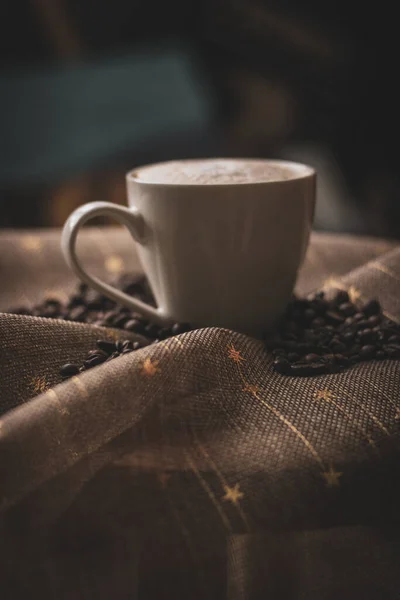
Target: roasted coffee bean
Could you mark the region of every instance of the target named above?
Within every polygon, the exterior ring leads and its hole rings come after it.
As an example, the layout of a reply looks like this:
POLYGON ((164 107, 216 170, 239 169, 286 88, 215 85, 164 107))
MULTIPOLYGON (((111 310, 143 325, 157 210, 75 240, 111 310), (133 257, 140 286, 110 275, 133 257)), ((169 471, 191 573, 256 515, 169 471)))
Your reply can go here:
POLYGON ((349 302, 341 303, 338 307, 339 311, 345 316, 347 317, 352 316, 356 313, 356 309, 353 304, 349 302))
POLYGON ((391 343, 398 344, 400 343, 400 337, 396 335, 391 335, 388 339, 388 343, 393 344, 391 343))
POLYGON ((106 312, 105 312, 103 316, 103 318, 109 325, 113 324, 115 319, 118 318, 119 314, 120 313, 116 310, 110 310, 106 312))
POLYGON ((374 346, 370 345, 365 345, 361 347, 359 354, 362 360, 365 360, 373 358, 375 354, 375 350, 374 346))
POLYGON ((83 305, 85 302, 83 297, 75 294, 69 300, 67 304, 67 308, 70 309, 71 309, 77 306, 83 305))
POLYGON ((357 312, 353 317, 355 322, 358 322, 364 320, 365 318, 364 314, 360 312, 357 312))
POLYGON ((317 317, 311 322, 311 326, 315 329, 317 329, 324 326, 326 323, 325 319, 321 317, 317 317))
POLYGON ((311 308, 307 308, 304 312, 303 315, 305 320, 308 321, 312 321, 315 317, 316 319, 316 314, 315 310, 311 308))
POLYGON ((400 356, 400 345, 391 344, 384 347, 384 350, 388 356, 388 357, 395 358, 399 358, 400 356))
POLYGON ((144 326, 143 322, 136 319, 131 319, 124 323, 124 328, 126 331, 130 331, 138 333, 143 333, 144 331, 144 326))
POLYGON ((369 302, 364 305, 362 309, 364 314, 367 316, 370 316, 379 314, 381 310, 380 303, 376 300, 370 300, 369 302))
POLYGON ((344 322, 345 318, 343 315, 338 312, 330 310, 325 313, 326 318, 330 323, 338 325, 344 322))
POLYGON ((308 354, 304 357, 304 361, 307 363, 312 363, 316 361, 320 358, 320 356, 316 354, 308 354))
POLYGON ((94 325, 98 327, 107 327, 108 325, 105 321, 100 319, 93 322, 93 326, 94 325))
POLYGON ((172 334, 171 330, 168 328, 161 328, 158 333, 159 339, 162 340, 169 338, 172 334))
POLYGON ((149 323, 149 324, 145 326, 144 333, 147 337, 154 338, 157 336, 159 329, 160 328, 156 325, 152 323, 149 323))
POLYGON ((340 339, 347 345, 349 345, 355 338, 355 332, 351 331, 347 331, 340 336, 340 339))
POLYGON ((78 374, 79 372, 79 366, 73 363, 65 363, 60 369, 60 375, 65 378, 67 378, 78 374))
POLYGON ((349 358, 341 354, 335 354, 334 357, 334 361, 340 365, 345 366, 347 366, 349 363, 349 358))
POLYGON ((117 317, 113 322, 113 326, 117 328, 123 328, 125 324, 125 323, 129 321, 129 316, 125 315, 124 315, 117 317))
POLYGON ((369 329, 369 324, 367 320, 359 320, 355 325, 355 329, 358 331, 360 331, 364 329, 369 329))
POLYGON ((337 305, 339 305, 344 304, 349 302, 349 293, 343 290, 339 290, 336 294, 334 300, 337 305))
POLYGON ((335 354, 342 353, 346 351, 346 345, 338 340, 330 344, 330 347, 335 354))
POLYGON ((386 353, 382 350, 378 350, 376 353, 376 358, 379 360, 384 360, 386 357, 386 353))
POLYGON ((316 313, 321 314, 325 312, 326 310, 326 303, 323 299, 315 298, 311 300, 310 304, 310 308, 312 308, 316 313))
POLYGON ((88 353, 88 358, 94 356, 105 356, 103 357, 107 358, 108 354, 99 348, 91 350, 88 353))
POLYGON ((358 333, 358 337, 360 341, 360 343, 365 344, 367 344, 376 341, 377 337, 375 332, 374 332, 370 329, 364 329, 358 333))
POLYGON ((373 328, 379 325, 381 321, 381 317, 378 315, 375 315, 368 317, 367 321, 368 321, 370 327, 373 328))
POLYGON ((103 354, 99 354, 91 356, 91 357, 84 361, 84 365, 86 369, 89 369, 102 363, 106 361, 108 356, 102 353, 103 354))
POLYGON ((279 347, 278 348, 274 348, 272 351, 273 356, 277 356, 275 357, 281 356, 285 354, 285 350, 283 348, 279 347))
POLYGON ((104 340, 97 340, 96 344, 98 347, 100 349, 106 353, 108 355, 112 354, 116 349, 115 343, 110 341, 104 340))
POLYGON ((281 374, 285 374, 289 372, 290 368, 290 364, 287 359, 281 358, 279 358, 275 360, 273 364, 275 371, 281 374))

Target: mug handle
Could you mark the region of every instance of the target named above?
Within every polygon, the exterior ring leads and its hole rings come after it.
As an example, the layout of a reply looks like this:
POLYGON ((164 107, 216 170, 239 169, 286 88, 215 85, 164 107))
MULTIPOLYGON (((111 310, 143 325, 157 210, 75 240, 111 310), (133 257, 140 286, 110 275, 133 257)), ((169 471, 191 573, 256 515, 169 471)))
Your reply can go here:
POLYGON ((88 220, 98 216, 105 216, 113 218, 127 227, 134 240, 140 244, 144 244, 146 240, 144 219, 137 209, 133 208, 129 209, 121 206, 106 202, 92 202, 83 205, 74 211, 67 220, 62 231, 61 248, 66 262, 80 279, 107 297, 140 313, 160 326, 166 326, 172 324, 172 319, 165 314, 160 308, 155 308, 144 302, 131 296, 104 282, 98 278, 87 273, 82 266, 76 254, 76 243, 78 231, 88 220))

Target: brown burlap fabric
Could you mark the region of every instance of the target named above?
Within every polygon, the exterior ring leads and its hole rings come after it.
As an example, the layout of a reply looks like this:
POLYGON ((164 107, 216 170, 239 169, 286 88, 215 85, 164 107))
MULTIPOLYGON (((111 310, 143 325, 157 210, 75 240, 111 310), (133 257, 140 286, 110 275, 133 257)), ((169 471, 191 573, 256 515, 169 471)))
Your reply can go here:
MULTIPOLYGON (((270 598, 286 599, 400 598, 400 361, 366 362, 339 374, 297 379, 276 374, 271 369, 272 359, 260 342, 231 331, 214 329, 193 331, 143 349, 100 366, 62 383, 58 373, 61 363, 81 360, 99 337, 126 338, 126 334, 82 324, 23 316, 0 314, 0 597, 9 600, 26 598, 55 599, 241 599, 270 598)), ((298 282, 298 292, 303 294, 322 286, 350 289, 353 295, 379 298, 388 316, 400 320, 400 251, 393 242, 315 234, 298 282)), ((0 237, 1 309, 35 303, 47 295, 67 297, 77 282, 65 266, 59 250, 59 232, 3 233, 0 237)), ((81 234, 80 249, 91 271, 97 274, 141 271, 130 240, 121 229, 91 229, 81 234)))

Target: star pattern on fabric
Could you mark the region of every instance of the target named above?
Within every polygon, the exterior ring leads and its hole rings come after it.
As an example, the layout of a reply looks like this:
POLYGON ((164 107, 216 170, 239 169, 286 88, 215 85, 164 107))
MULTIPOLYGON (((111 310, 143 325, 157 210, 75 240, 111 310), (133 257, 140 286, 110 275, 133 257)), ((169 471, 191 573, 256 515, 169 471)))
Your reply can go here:
POLYGON ((160 364, 158 360, 153 361, 148 357, 144 360, 142 369, 144 374, 149 377, 153 377, 156 373, 160 371, 160 370, 157 365, 160 364))
POLYGON ((40 376, 36 377, 33 377, 32 382, 31 380, 31 385, 33 392, 33 393, 38 394, 42 393, 48 390, 50 386, 44 376, 40 376))
POLYGON ((322 476, 325 480, 327 488, 328 487, 338 487, 340 484, 339 478, 344 474, 341 472, 335 471, 335 470, 332 465, 329 470, 329 471, 324 472, 323 471, 322 476))
POLYGON ((24 236, 21 240, 21 245, 23 249, 32 252, 36 252, 42 249, 43 245, 43 243, 40 237, 31 235, 29 236, 24 236))
POLYGON ((252 384, 248 383, 245 383, 244 387, 242 389, 243 392, 247 392, 252 394, 255 395, 259 393, 259 386, 257 385, 252 384))
POLYGON ((229 485, 224 485, 225 496, 224 494, 223 499, 223 500, 227 501, 231 501, 234 505, 237 505, 240 499, 242 499, 244 496, 243 492, 240 491, 240 487, 238 483, 236 483, 233 487, 227 486, 229 485))
POLYGON ((105 259, 104 264, 106 270, 110 273, 114 274, 118 274, 122 272, 124 268, 124 262, 120 256, 116 255, 112 255, 105 259))
POLYGON ((330 402, 335 396, 330 390, 326 389, 322 389, 320 390, 316 390, 314 393, 314 399, 318 401, 319 400, 330 402))
POLYGON ((234 347, 233 344, 229 344, 231 345, 228 345, 228 355, 231 360, 238 364, 245 361, 245 359, 241 354, 241 352, 234 347))

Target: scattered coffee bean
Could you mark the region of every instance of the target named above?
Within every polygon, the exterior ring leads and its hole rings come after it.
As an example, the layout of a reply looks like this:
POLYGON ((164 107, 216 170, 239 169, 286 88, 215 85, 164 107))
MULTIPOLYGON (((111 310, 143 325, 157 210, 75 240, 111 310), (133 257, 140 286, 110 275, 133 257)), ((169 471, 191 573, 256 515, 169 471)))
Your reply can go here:
POLYGON ((379 325, 381 321, 381 319, 379 315, 374 315, 367 318, 370 327, 373 328, 379 325))
POLYGON ((390 344, 392 345, 385 346, 384 349, 389 357, 394 358, 399 358, 400 356, 400 346, 398 345, 390 344))
POLYGON ((60 374, 63 378, 67 378, 78 374, 79 372, 79 366, 73 363, 65 363, 60 369, 60 374))
POLYGON ((312 363, 316 361, 320 358, 319 355, 315 354, 308 354, 304 357, 304 361, 307 363, 312 363))
POLYGON ((371 359, 375 354, 375 350, 374 346, 370 345, 365 345, 361 347, 359 354, 362 360, 371 359))
POLYGON ((98 355, 93 355, 88 358, 88 359, 84 361, 83 365, 84 365, 86 369, 88 369, 98 365, 106 361, 107 360, 107 356, 103 354, 96 354, 98 355))
POLYGON ((348 303, 349 301, 349 295, 347 291, 343 290, 339 290, 336 295, 335 297, 335 301, 338 305, 348 303))
POLYGON ((339 312, 330 310, 326 312, 326 316, 330 323, 335 324, 341 324, 345 319, 345 318, 342 313, 341 315, 339 312))
POLYGON ((352 316, 356 313, 356 309, 354 305, 350 302, 346 302, 339 305, 339 307, 338 307, 340 312, 347 317, 352 316))
POLYGON ((366 316, 370 316, 379 314, 381 312, 381 308, 379 303, 378 301, 373 299, 374 300, 371 300, 363 306, 363 312, 366 316))
POLYGON ((363 330, 358 333, 358 337, 361 343, 364 344, 372 342, 374 342, 376 338, 377 337, 375 332, 368 328, 363 330))
POLYGON ((100 349, 106 353, 108 355, 112 354, 115 350, 115 343, 110 341, 102 340, 97 340, 96 344, 98 347, 100 349))
POLYGON ((291 367, 289 361, 284 358, 279 358, 274 361, 274 370, 281 374, 287 374, 289 371, 291 367))
POLYGON ((143 322, 136 319, 131 319, 127 321, 126 321, 124 325, 124 329, 127 331, 130 331, 138 333, 143 333, 144 331, 144 326, 143 322))

